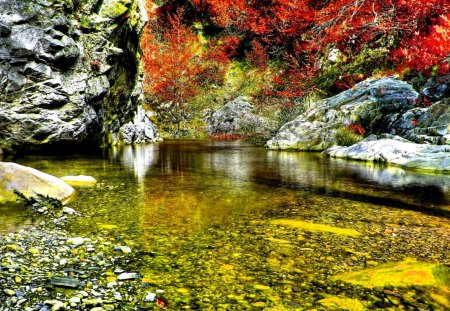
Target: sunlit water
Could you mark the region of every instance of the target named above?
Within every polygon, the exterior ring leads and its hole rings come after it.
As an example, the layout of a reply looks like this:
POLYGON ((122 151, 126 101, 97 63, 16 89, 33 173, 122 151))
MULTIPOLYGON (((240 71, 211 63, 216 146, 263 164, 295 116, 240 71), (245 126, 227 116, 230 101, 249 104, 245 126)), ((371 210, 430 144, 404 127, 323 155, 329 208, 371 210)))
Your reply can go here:
MULTIPOLYGON (((448 275, 435 286, 421 286, 415 283, 385 288, 342 283, 332 277, 350 271, 357 271, 407 259, 423 263, 450 264, 450 175, 428 174, 372 164, 324 158, 320 154, 270 151, 239 142, 169 141, 164 143, 113 149, 96 155, 58 156, 35 156, 15 159, 20 163, 57 176, 72 175, 92 175, 100 182, 94 187, 78 187, 78 198, 69 205, 85 215, 68 226, 69 231, 76 235, 108 234, 115 243, 130 245, 137 256, 132 268, 139 271, 152 290, 162 289, 171 309, 230 310, 262 309, 273 310, 333 309, 331 303, 337 308, 359 310, 361 306, 385 309, 445 309, 449 306, 448 275), (310 230, 301 227, 305 222, 355 230, 361 235, 355 236, 310 230), (280 220, 300 221, 298 227, 280 224, 280 220)), ((37 223, 21 205, 0 206, 1 219, 0 234, 37 223)))

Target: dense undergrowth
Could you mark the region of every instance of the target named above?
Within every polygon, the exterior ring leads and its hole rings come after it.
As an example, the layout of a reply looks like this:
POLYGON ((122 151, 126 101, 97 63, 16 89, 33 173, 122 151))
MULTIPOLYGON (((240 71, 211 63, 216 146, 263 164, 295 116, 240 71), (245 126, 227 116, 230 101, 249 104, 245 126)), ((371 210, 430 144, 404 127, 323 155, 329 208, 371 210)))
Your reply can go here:
POLYGON ((443 74, 449 72, 450 38, 450 2, 443 0, 378 0, 374 1, 352 0, 317 1, 313 0, 205 0, 157 1, 147 0, 149 22, 142 40, 148 107, 157 112, 155 120, 162 126, 163 132, 174 133, 178 136, 204 136, 204 119, 208 112, 239 96, 251 96, 261 114, 275 118, 281 124, 308 104, 311 98, 329 96, 349 88, 368 77, 397 74, 404 79, 424 79, 432 75, 443 74))

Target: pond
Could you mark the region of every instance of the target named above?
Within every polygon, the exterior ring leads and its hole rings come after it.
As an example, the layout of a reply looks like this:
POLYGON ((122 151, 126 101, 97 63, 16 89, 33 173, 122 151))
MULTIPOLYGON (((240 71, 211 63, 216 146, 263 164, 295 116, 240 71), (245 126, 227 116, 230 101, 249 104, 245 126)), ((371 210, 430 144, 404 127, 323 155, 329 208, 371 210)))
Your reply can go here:
MULTIPOLYGON (((28 156, 14 160, 56 176, 75 175, 92 175, 99 181, 95 187, 78 187, 78 197, 69 205, 85 215, 68 225, 69 232, 79 235, 106 235, 116 244, 129 245, 136 255, 131 265, 138 271, 151 290, 163 289, 171 310, 191 309, 202 310, 364 310, 368 308, 399 310, 450 310, 450 250, 450 175, 408 171, 395 167, 325 158, 318 153, 309 153, 270 151, 241 142, 193 141, 172 141, 142 146, 126 146, 88 155, 54 156, 28 156)), ((38 223, 40 219, 34 218, 20 205, 0 206, 1 217, 0 234, 38 223)))

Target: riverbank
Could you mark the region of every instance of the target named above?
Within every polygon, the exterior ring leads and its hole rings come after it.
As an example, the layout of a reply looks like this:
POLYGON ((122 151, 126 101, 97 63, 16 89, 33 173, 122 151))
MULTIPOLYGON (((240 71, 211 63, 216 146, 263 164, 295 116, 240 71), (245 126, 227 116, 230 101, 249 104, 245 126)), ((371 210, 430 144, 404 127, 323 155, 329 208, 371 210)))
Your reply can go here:
POLYGON ((150 291, 149 284, 142 282, 141 275, 135 270, 130 267, 130 263, 136 260, 134 250, 126 245, 117 245, 112 237, 99 235, 95 237, 81 236, 73 236, 64 229, 64 221, 70 221, 66 215, 59 218, 42 221, 38 226, 22 229, 14 233, 7 234, 0 239, 0 305, 0 310, 28 310, 90 310, 94 311, 111 310, 144 310, 152 305, 165 303, 161 299, 162 289, 155 289, 154 293, 150 291))

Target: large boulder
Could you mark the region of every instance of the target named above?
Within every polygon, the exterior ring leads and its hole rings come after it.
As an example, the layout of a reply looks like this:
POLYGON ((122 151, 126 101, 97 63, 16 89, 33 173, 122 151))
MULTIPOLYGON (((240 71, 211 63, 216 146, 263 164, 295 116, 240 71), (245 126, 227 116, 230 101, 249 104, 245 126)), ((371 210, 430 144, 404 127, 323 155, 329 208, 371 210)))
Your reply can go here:
MULTIPOLYGON (((59 0, 46 1, 38 0, 2 0, 0 7, 0 145, 4 150, 33 148, 48 145, 61 145, 74 146, 92 143, 99 144, 115 144, 120 142, 119 133, 122 127, 132 121, 142 103, 142 86, 143 78, 139 43, 139 39, 147 19, 143 0, 79 0, 75 1, 59 0)), ((143 141, 152 141, 148 137, 143 141)))
POLYGON ((275 128, 275 122, 262 116, 258 115, 254 112, 254 106, 250 103, 248 98, 241 96, 232 101, 229 102, 221 108, 213 113, 208 119, 207 131, 209 135, 220 134, 236 134, 245 136, 248 135, 252 136, 256 135, 261 136, 268 136, 275 128))
POLYGON ((441 146, 412 143, 402 138, 398 137, 379 139, 379 140, 370 135, 368 138, 354 145, 347 147, 335 146, 328 149, 324 153, 331 157, 358 160, 370 161, 393 164, 408 168, 445 172, 443 171, 450 171, 450 146, 441 146))
POLYGON ((312 106, 294 120, 283 125, 275 137, 267 142, 267 147, 271 149, 316 150, 323 151, 336 143, 339 130, 354 124, 361 126, 366 132, 378 134, 390 132, 393 127, 393 123, 404 113, 415 106, 419 94, 413 90, 411 85, 392 77, 370 79, 357 84, 351 89, 332 97, 313 103, 312 106))
POLYGON ((27 197, 36 195, 36 193, 59 199, 65 203, 69 201, 76 191, 73 188, 60 179, 51 175, 44 173, 32 168, 9 162, 0 162, 0 203, 17 200, 17 196, 13 193, 15 189, 23 193, 27 197))

